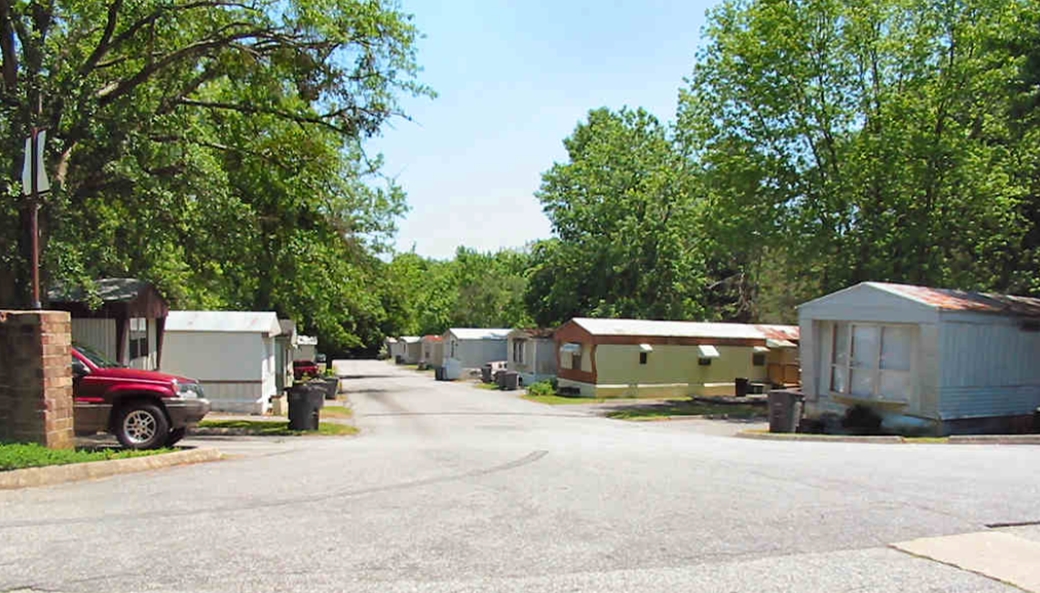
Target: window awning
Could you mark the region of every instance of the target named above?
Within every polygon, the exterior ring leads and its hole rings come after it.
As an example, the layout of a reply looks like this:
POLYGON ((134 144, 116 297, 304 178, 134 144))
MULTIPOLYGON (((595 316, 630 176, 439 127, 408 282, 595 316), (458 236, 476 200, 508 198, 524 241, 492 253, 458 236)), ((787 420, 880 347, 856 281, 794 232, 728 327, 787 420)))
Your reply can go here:
POLYGON ((794 348, 798 346, 792 342, 787 340, 767 339, 766 343, 768 348, 794 348))
POLYGON ((581 353, 581 343, 564 343, 560 348, 560 352, 563 354, 577 354, 581 353))
POLYGON ((651 352, 653 351, 653 347, 649 344, 645 343, 643 343, 639 345, 641 353, 642 352, 651 352))
POLYGON ((701 358, 719 358, 720 354, 714 345, 700 345, 697 346, 700 359, 701 358))
POLYGON ((755 353, 766 353, 770 351, 771 350, 767 347, 759 346, 755 346, 753 349, 755 353))

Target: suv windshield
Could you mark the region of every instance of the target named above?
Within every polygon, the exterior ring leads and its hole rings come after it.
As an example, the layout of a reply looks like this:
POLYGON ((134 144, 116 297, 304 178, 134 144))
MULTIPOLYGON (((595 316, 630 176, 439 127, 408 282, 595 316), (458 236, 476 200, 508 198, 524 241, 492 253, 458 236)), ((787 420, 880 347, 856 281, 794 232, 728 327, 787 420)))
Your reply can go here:
POLYGON ((101 368, 118 368, 124 365, 109 360, 104 356, 92 348, 75 342, 73 345, 81 354, 92 362, 92 363, 101 368))

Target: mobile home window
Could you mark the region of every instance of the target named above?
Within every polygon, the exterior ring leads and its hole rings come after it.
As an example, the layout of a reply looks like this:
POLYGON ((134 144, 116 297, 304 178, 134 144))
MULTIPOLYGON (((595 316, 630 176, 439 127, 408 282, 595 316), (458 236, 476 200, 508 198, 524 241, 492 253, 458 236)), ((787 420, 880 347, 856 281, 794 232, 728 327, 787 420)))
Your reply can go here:
POLYGON ((513 341, 513 362, 521 364, 524 363, 525 340, 519 339, 513 341))
POLYGON ((910 328, 902 326, 844 323, 835 323, 831 333, 832 345, 830 388, 832 392, 866 398, 890 399, 905 400, 909 393, 912 332, 910 328))
POLYGON ((707 357, 702 357, 698 358, 698 365, 701 366, 710 366, 712 363, 712 359, 707 357))
POLYGON ((640 352, 639 355, 639 361, 640 365, 646 365, 647 363, 648 357, 648 353, 646 352, 640 352))
POLYGON ((573 353, 571 356, 571 368, 575 370, 581 370, 581 361, 582 361, 580 353, 573 353))
POLYGON ((129 341, 130 359, 134 359, 148 356, 149 352, 147 330, 147 319, 143 318, 132 318, 129 320, 130 330, 129 341))
POLYGON ((753 353, 752 358, 752 362, 753 366, 764 366, 766 359, 765 353, 753 353))

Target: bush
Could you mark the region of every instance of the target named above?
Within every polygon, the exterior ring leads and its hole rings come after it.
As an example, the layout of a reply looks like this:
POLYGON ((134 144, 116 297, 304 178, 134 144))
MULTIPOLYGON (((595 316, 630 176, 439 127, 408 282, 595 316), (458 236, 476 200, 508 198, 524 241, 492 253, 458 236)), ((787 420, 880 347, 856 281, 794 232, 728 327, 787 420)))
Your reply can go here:
POLYGON ((555 384, 554 386, 555 381, 541 381, 527 386, 527 394, 534 396, 548 396, 555 395, 556 391, 555 384))

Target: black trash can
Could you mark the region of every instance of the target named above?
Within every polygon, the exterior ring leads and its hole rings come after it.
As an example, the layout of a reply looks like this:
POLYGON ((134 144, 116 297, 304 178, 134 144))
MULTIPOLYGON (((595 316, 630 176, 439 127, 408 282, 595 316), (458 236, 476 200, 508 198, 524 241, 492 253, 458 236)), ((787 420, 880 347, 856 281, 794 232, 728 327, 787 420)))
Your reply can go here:
POLYGON ((489 364, 484 364, 481 368, 481 378, 483 383, 490 383, 493 381, 492 370, 492 366, 489 364))
POLYGON ((502 375, 502 380, 501 387, 505 390, 517 390, 519 382, 519 374, 515 371, 505 371, 502 375))
POLYGON ((444 381, 445 379, 444 371, 444 367, 440 366, 436 366, 434 370, 435 370, 435 381, 444 381))
POLYGON ((776 433, 796 433, 801 418, 803 405, 803 397, 801 393, 791 390, 775 390, 768 393, 769 416, 769 431, 776 433))
POLYGON ((744 397, 748 394, 749 390, 749 379, 747 378, 737 377, 739 378, 735 378, 735 397, 744 397))
POLYGON ((289 391, 289 430, 314 431, 318 430, 320 419, 320 410, 324 405, 325 389, 324 385, 306 384, 294 385, 289 391))

